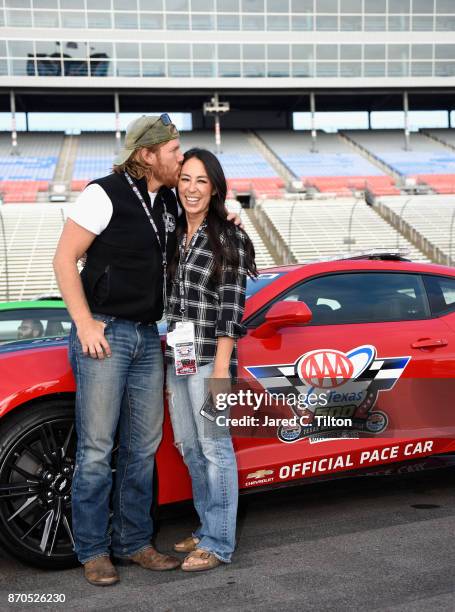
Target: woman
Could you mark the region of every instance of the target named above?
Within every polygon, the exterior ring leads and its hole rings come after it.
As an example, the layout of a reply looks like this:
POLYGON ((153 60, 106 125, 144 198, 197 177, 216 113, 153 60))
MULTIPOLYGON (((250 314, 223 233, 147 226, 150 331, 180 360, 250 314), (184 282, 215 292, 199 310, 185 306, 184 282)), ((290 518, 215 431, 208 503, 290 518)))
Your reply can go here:
POLYGON ((191 536, 175 545, 175 551, 189 553, 182 565, 184 571, 198 571, 211 569, 223 562, 229 564, 235 545, 235 534, 238 494, 237 467, 230 434, 201 414, 202 407, 208 405, 217 385, 222 387, 236 369, 236 339, 245 334, 241 321, 244 309, 246 276, 257 276, 253 245, 245 232, 227 222, 225 204, 227 189, 224 173, 215 155, 204 149, 191 149, 185 154, 178 186, 179 200, 184 210, 186 223, 179 236, 179 253, 171 273, 174 277, 167 302, 168 334, 166 355, 169 408, 176 444, 191 474, 194 504, 200 519, 200 526, 191 536))

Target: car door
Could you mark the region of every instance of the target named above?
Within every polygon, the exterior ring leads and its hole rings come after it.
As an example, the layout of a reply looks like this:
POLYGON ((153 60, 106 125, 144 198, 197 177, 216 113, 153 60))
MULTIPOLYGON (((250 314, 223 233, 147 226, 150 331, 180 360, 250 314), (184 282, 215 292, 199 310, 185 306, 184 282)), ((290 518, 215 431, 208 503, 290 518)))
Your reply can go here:
POLYGON ((385 462, 419 457, 435 450, 438 444, 434 441, 418 446, 416 440, 436 434, 430 427, 425 428, 429 412, 429 401, 434 390, 428 382, 455 369, 455 334, 443 320, 432 316, 422 276, 413 272, 356 270, 322 274, 304 280, 279 296, 279 300, 305 302, 312 310, 313 318, 310 324, 298 327, 283 327, 270 338, 258 338, 253 330, 264 321, 265 311, 251 321, 247 337, 242 340, 239 352, 241 377, 250 379, 252 385, 272 393, 307 378, 306 388, 319 376, 327 379, 326 391, 330 396, 325 410, 319 405, 320 416, 354 418, 355 426, 348 431, 326 428, 297 430, 290 428, 286 436, 248 438, 237 428, 236 446, 242 486, 253 486, 257 483, 271 484, 282 480, 363 467, 373 467, 385 462), (358 434, 359 439, 340 439, 328 441, 332 432, 333 436, 358 434), (305 435, 310 431, 316 431, 318 435, 305 435), (347 387, 351 394, 342 393, 347 387), (293 435, 298 440, 291 444, 293 435))

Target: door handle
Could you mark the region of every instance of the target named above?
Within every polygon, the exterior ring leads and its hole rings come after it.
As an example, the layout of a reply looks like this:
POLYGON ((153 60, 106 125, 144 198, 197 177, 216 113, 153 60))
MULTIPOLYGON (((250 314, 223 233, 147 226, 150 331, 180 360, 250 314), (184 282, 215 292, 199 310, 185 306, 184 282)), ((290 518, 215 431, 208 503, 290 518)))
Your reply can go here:
POLYGON ((410 344, 412 348, 434 348, 446 346, 448 345, 448 341, 445 339, 422 338, 410 344))

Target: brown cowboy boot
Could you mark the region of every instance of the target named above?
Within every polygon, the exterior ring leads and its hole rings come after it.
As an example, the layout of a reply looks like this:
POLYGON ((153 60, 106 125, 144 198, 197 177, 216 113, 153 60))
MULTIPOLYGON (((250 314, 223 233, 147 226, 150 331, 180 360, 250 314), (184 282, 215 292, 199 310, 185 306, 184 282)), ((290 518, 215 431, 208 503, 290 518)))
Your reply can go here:
POLYGON ((135 563, 146 569, 162 571, 175 569, 181 565, 180 559, 166 554, 159 553, 153 546, 150 546, 125 559, 122 559, 122 563, 126 562, 135 563))
POLYGON ((84 564, 84 574, 87 581, 91 584, 97 586, 109 586, 117 583, 120 579, 118 574, 115 568, 111 562, 109 556, 101 556, 89 561, 84 564))

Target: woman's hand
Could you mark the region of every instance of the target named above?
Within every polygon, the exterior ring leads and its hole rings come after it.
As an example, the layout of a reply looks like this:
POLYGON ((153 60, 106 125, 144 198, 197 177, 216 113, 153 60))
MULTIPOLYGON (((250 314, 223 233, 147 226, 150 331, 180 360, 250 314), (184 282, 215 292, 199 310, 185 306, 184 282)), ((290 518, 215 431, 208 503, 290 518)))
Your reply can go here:
POLYGON ((209 380, 208 387, 209 385, 209 392, 211 393, 215 407, 217 404, 217 396, 222 393, 225 397, 231 390, 231 382, 229 368, 226 369, 220 369, 214 370, 209 380))

